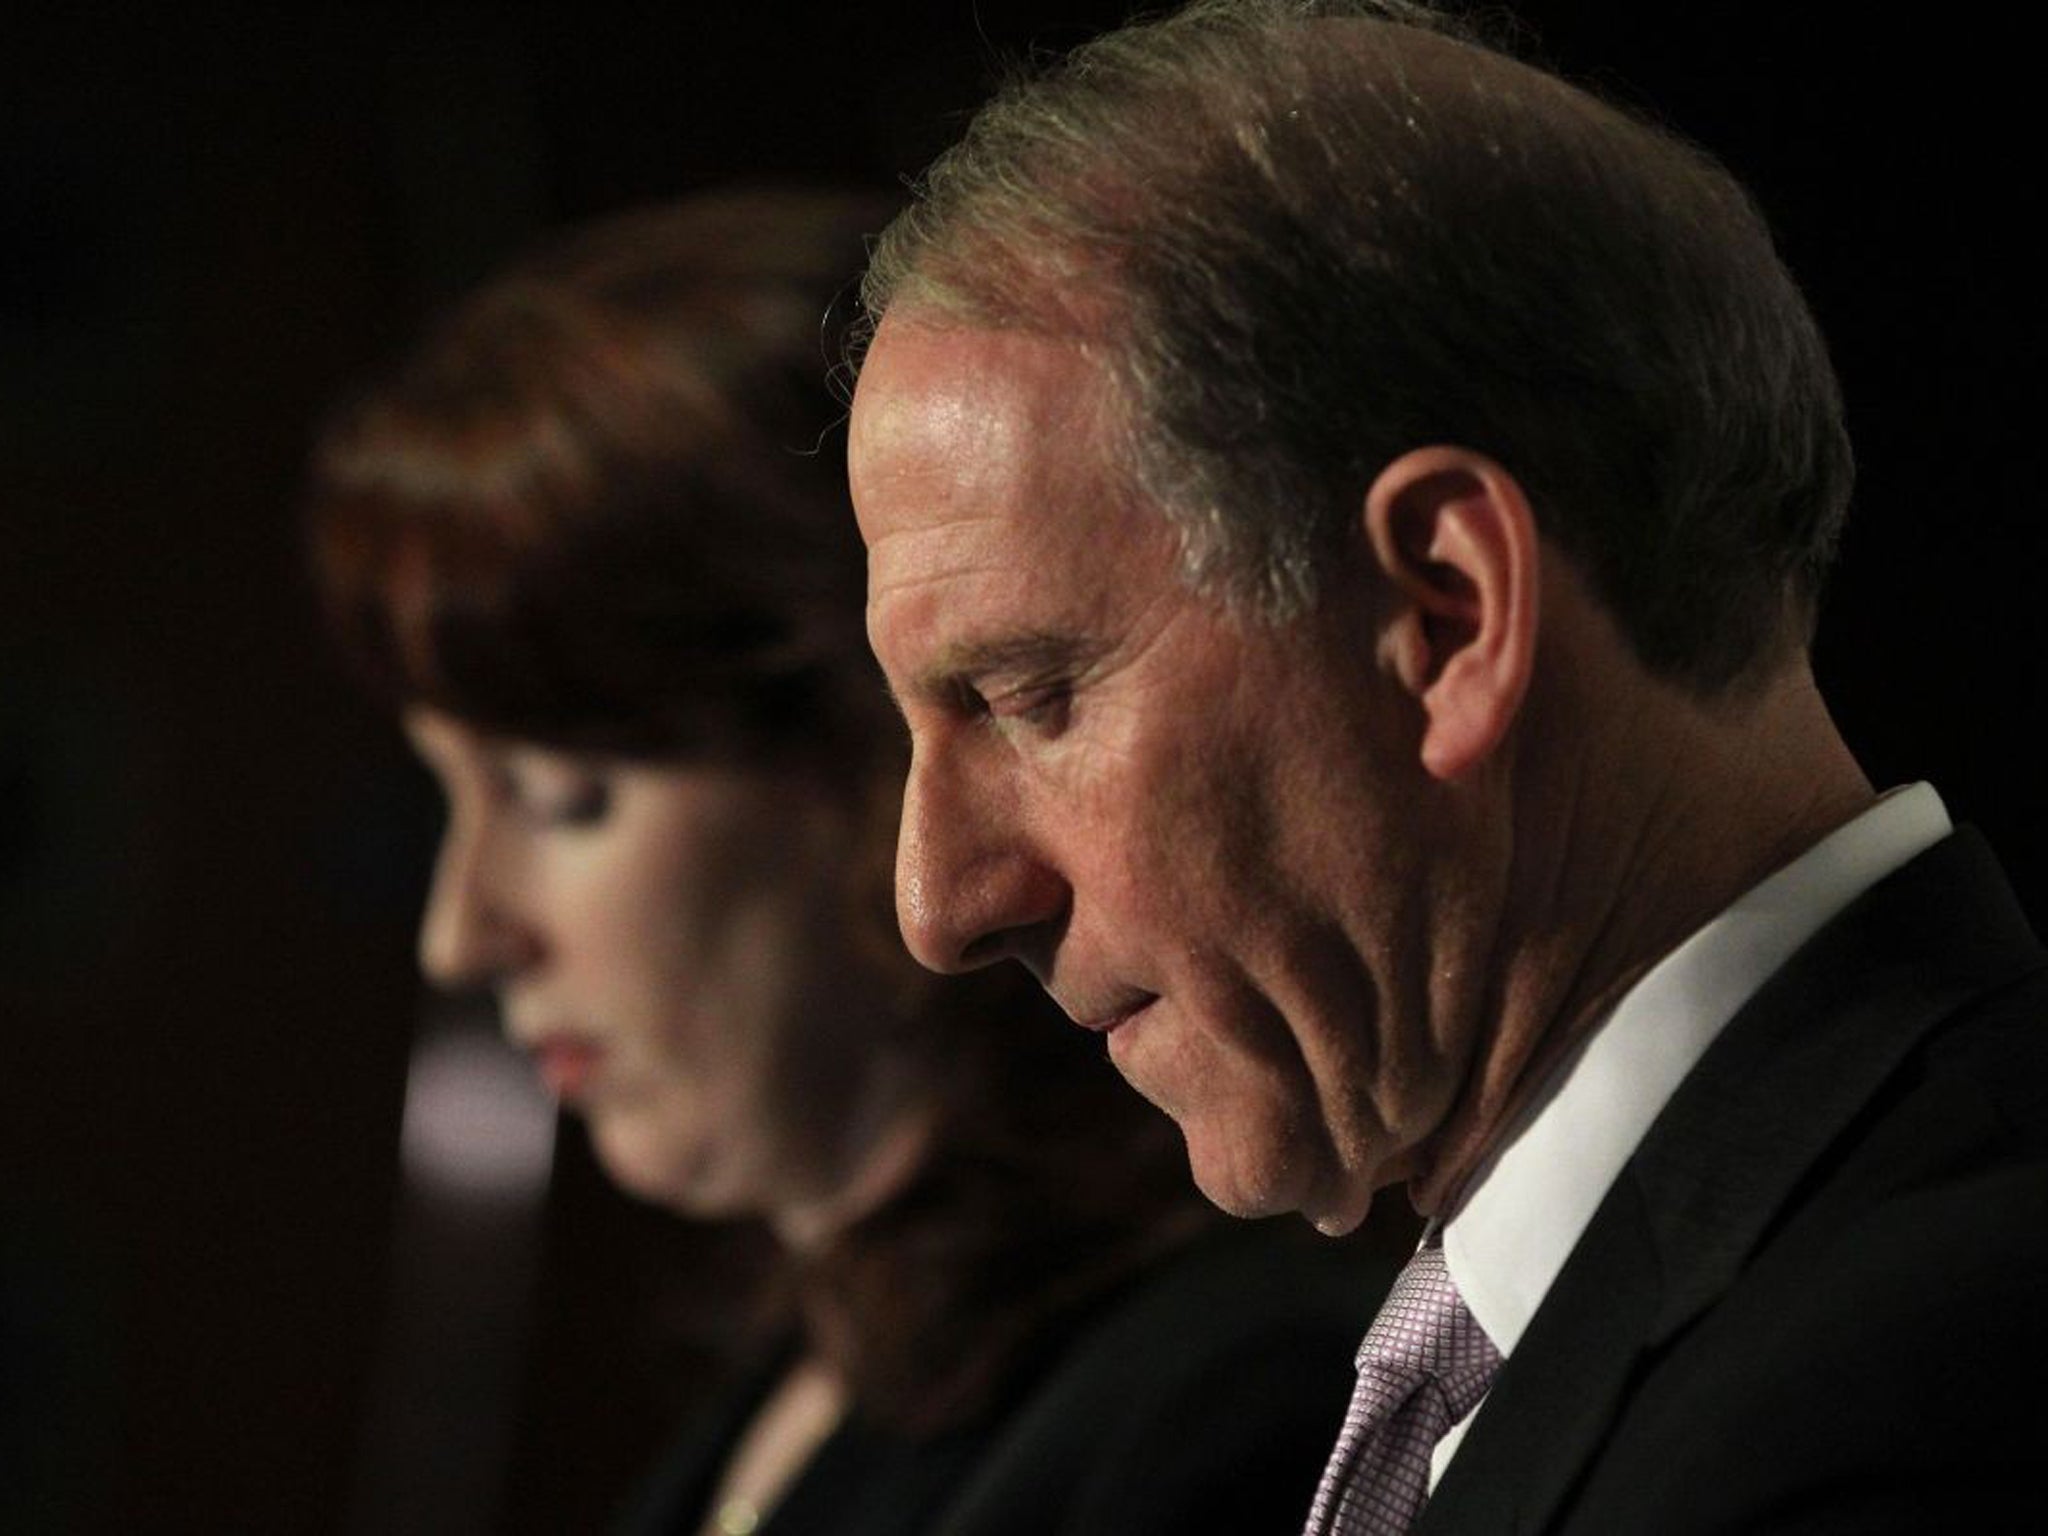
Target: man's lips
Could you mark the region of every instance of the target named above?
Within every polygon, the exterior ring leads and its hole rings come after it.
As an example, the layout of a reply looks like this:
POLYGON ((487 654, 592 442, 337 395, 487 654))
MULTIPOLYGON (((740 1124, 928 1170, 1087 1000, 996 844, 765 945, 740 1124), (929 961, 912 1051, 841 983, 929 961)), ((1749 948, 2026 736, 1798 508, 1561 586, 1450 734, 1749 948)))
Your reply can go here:
POLYGON ((1097 1033, 1109 1034, 1130 1021, 1156 1001, 1156 994, 1142 994, 1091 1016, 1076 1014, 1075 1019, 1084 1028, 1097 1033))

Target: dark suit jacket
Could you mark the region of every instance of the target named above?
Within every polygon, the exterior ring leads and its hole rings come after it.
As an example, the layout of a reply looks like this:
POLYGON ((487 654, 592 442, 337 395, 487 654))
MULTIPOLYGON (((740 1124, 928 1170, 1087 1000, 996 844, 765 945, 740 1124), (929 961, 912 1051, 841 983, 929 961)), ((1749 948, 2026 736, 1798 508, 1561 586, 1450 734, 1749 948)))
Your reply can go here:
MULTIPOLYGON (((1352 1356, 1394 1270, 1390 1261, 1323 1243, 1291 1221, 1221 1232, 1180 1251, 1108 1299, 1028 1372, 989 1415, 934 1439, 910 1440, 855 1414, 826 1442, 760 1529, 760 1536, 1297 1536, 1353 1386, 1352 1356)), ((710 1421, 685 1432, 620 1529, 620 1536, 692 1536, 700 1528, 718 1471, 774 1375, 772 1370, 710 1421)))
POLYGON ((1950 837, 1871 889, 1802 948, 1729 1025, 1675 1094, 1606 1198, 1508 1362, 1414 1531, 1416 1536, 1562 1532, 1617 1536, 1768 1532, 1918 1532, 2039 1528, 2048 1460, 2048 977, 2043 954, 1983 842, 1967 830, 1950 837))

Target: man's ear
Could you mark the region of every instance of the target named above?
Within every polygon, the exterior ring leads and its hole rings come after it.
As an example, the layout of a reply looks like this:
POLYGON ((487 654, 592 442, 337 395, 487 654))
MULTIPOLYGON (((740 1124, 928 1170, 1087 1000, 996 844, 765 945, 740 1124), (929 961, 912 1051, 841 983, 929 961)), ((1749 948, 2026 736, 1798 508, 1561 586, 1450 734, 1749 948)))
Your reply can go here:
POLYGON ((1454 447, 1431 447, 1408 452, 1385 467, 1367 492, 1363 520, 1372 554, 1393 595, 1392 615, 1382 631, 1381 660, 1424 708, 1421 764, 1435 778, 1454 781, 1483 762, 1505 737, 1521 705, 1532 673, 1537 634, 1541 551, 1533 516, 1519 485, 1500 465, 1480 454, 1454 447))

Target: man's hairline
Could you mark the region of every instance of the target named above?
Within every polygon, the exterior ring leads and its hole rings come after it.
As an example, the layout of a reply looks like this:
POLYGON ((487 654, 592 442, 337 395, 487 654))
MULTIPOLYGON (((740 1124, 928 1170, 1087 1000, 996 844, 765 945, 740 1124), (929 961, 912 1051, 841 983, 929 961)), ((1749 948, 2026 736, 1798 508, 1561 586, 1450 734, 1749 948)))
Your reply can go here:
MULTIPOLYGON (((1262 562, 1227 549, 1198 552, 1197 515, 1172 503, 1149 487, 1141 463, 1134 378, 1116 362, 1118 334, 1107 322, 1085 325, 1069 304, 995 306, 973 295, 960 295, 940 285, 925 286, 914 270, 908 275, 913 292, 892 294, 879 313, 870 310, 848 349, 848 370, 856 391, 872 349, 888 326, 929 336, 978 334, 1021 336, 1071 348, 1094 372, 1117 419, 1108 424, 1110 467, 1132 504, 1161 519, 1179 546, 1175 578, 1191 595, 1212 603, 1234 624, 1248 620, 1274 630, 1313 615, 1323 598, 1323 571, 1313 572, 1309 590, 1294 602, 1270 601, 1263 590, 1271 585, 1262 562), (1216 569, 1206 573, 1196 568, 1203 559, 1214 559, 1216 569), (1066 316, 1055 321, 1048 311, 1066 316)), ((1110 312, 1113 286, 1097 282, 1102 314, 1110 312)))

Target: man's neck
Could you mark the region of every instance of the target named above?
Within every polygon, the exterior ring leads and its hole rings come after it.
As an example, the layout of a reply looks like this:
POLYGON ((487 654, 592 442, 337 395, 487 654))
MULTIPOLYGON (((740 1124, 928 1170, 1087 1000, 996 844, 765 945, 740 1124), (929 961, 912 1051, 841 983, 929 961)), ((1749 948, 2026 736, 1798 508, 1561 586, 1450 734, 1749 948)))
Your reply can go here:
POLYGON ((1427 1213, 1452 1209, 1464 1183, 1551 1071, 1652 965, 1747 890, 1873 804, 1876 794, 1839 737, 1803 661, 1741 699, 1703 703, 1639 675, 1619 683, 1635 695, 1630 709, 1616 709, 1611 693, 1595 708, 1578 708, 1580 688, 1616 688, 1614 677, 1559 690, 1529 720, 1538 736, 1522 753, 1509 892, 1499 935, 1501 990, 1489 1003, 1491 1022, 1463 1091, 1436 1142, 1430 1167, 1409 1186, 1417 1207, 1427 1213))

